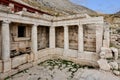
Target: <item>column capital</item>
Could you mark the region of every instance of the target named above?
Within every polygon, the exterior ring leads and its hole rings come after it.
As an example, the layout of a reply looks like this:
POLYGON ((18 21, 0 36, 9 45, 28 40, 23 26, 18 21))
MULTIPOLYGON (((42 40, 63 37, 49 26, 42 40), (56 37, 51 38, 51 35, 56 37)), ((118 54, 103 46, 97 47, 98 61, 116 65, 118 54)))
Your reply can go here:
POLYGON ((68 25, 64 25, 63 27, 68 27, 68 25))
POLYGON ((55 28, 55 26, 50 26, 50 28, 55 28))
POLYGON ((12 22, 8 20, 3 20, 2 23, 5 24, 10 24, 12 22))
POLYGON ((32 25, 35 26, 36 26, 36 27, 40 25, 36 23, 32 25))

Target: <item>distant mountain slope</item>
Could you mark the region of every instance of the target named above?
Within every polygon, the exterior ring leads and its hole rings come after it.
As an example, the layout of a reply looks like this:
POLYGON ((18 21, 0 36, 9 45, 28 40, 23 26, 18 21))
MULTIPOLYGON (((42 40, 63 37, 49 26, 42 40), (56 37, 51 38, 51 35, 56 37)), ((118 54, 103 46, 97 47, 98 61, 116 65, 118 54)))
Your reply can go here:
POLYGON ((53 15, 59 16, 60 15, 67 15, 81 13, 94 14, 98 14, 96 12, 85 7, 78 5, 77 5, 73 3, 69 1, 71 0, 14 0, 23 4, 24 2, 26 4, 27 2, 27 4, 36 8, 42 11, 48 12, 49 13, 53 15))

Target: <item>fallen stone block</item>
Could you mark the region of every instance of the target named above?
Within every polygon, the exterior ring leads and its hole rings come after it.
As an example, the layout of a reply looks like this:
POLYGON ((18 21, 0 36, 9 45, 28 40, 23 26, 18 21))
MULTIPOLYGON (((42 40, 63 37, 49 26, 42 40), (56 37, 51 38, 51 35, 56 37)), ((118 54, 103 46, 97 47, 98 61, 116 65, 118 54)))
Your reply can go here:
POLYGON ((106 59, 101 59, 97 61, 100 68, 100 69, 105 70, 110 70, 110 66, 107 61, 106 59))

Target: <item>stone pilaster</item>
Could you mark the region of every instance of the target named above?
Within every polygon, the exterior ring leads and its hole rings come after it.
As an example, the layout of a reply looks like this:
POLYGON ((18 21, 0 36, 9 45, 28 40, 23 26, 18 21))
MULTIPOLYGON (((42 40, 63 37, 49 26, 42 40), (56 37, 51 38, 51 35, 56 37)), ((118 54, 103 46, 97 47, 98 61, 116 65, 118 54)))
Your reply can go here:
POLYGON ((68 50, 69 48, 69 35, 68 32, 69 34, 68 27, 68 26, 64 26, 64 50, 68 50))
POLYGON ((2 36, 2 60, 9 60, 10 58, 10 32, 9 25, 10 21, 3 21, 2 24, 1 32, 2 36))
POLYGON ((37 51, 38 47, 37 42, 37 26, 39 25, 34 24, 32 27, 32 33, 31 38, 32 42, 31 47, 33 53, 35 57, 36 60, 37 58, 37 51))
POLYGON ((80 23, 80 25, 78 25, 78 53, 83 53, 84 51, 84 45, 83 32, 83 27, 80 23))
POLYGON ((99 53, 101 50, 102 45, 103 47, 103 24, 95 24, 96 30, 96 53, 99 53))
POLYGON ((53 27, 50 27, 49 36, 49 47, 51 48, 55 48, 55 27, 51 26, 53 27))

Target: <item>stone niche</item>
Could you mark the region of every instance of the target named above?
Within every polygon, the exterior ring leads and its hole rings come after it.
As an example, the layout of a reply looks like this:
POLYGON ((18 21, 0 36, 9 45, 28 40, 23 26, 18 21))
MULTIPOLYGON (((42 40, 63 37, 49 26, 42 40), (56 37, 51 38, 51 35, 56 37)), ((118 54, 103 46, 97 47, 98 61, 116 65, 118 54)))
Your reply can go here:
POLYGON ((31 51, 31 44, 30 46, 31 42, 31 31, 32 25, 23 24, 15 23, 11 23, 10 26, 10 34, 11 48, 11 57, 13 57, 21 54, 30 53, 31 51))
POLYGON ((44 49, 49 47, 49 27, 43 26, 38 26, 38 34, 37 32, 38 38, 38 50, 44 49))
POLYGON ((78 48, 78 26, 69 26, 69 47, 70 49, 74 49, 77 50, 78 48))
POLYGON ((56 47, 59 48, 64 48, 64 27, 60 26, 62 27, 56 27, 55 29, 56 33, 55 31, 56 35, 56 47))
POLYGON ((1 58, 2 54, 1 56, 2 52, 2 48, 1 47, 2 47, 2 43, 1 38, 2 38, 1 31, 1 21, 0 23, 0 60, 1 58))
POLYGON ((83 31, 84 35, 83 33, 84 37, 84 51, 95 52, 96 50, 96 28, 90 24, 86 25, 84 25, 83 29, 84 27, 84 33, 83 31))

